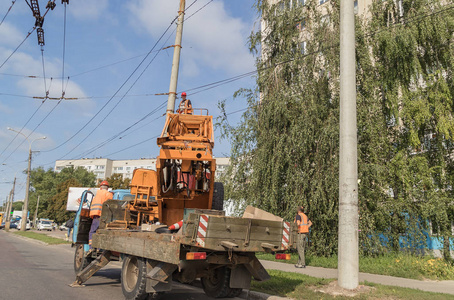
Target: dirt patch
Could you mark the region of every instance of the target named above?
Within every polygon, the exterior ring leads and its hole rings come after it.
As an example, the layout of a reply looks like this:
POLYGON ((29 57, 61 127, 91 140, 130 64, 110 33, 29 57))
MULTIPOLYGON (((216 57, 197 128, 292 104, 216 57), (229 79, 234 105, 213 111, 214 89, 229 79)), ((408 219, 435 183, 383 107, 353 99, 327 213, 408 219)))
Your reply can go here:
POLYGON ((361 294, 365 294, 369 293, 375 289, 374 287, 367 286, 363 285, 359 285, 356 289, 350 290, 342 288, 339 286, 337 281, 333 281, 329 283, 329 284, 322 287, 311 287, 312 291, 319 292, 327 294, 334 296, 339 296, 354 297, 361 294))

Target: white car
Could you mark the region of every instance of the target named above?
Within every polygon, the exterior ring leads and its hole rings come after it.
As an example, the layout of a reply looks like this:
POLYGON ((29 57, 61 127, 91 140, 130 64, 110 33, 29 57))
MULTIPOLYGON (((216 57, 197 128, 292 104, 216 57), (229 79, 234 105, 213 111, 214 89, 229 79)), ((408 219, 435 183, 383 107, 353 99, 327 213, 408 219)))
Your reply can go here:
MULTIPOLYGON (((31 224, 30 220, 27 220, 26 225, 26 230, 30 230, 31 228, 31 224)), ((20 219, 17 224, 17 229, 20 230, 21 228, 22 222, 20 219)))
POLYGON ((53 227, 52 228, 52 223, 51 221, 43 220, 44 221, 39 221, 37 228, 39 231, 44 230, 52 231, 53 227))

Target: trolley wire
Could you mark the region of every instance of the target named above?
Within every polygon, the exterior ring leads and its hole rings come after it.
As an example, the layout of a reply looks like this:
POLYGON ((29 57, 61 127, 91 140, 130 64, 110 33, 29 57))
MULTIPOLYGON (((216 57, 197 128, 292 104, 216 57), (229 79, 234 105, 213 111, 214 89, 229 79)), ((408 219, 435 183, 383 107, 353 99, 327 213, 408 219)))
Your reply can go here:
MULTIPOLYGON (((115 96, 122 88, 137 70, 140 66, 152 52, 153 52, 157 45, 163 38, 178 18, 179 16, 178 14, 172 21, 154 45, 147 55, 138 66, 131 75, 117 91, 113 96, 115 96)), ((162 49, 160 49, 150 61, 148 64, 139 75, 126 92, 107 114, 108 115, 115 109, 129 92, 133 88, 137 82, 155 59, 162 49)), ((100 122, 91 130, 85 138, 62 157, 62 158, 66 156, 72 152, 82 144, 84 140, 94 132, 106 119, 102 118, 100 122)), ((199 0, 195 0, 184 10, 186 11, 199 0)), ((114 98, 112 96, 108 103, 114 98)), ((56 148, 53 149, 48 151, 56 149, 56 148)))
MULTIPOLYGON (((254 74, 259 72, 270 68, 274 68, 278 65, 291 62, 295 59, 291 59, 278 63, 274 64, 274 65, 240 75, 224 80, 213 83, 196 88, 190 89, 193 90, 202 89, 192 94, 199 93, 208 89, 214 88, 222 84, 225 84, 248 76, 252 76, 254 74)), ((445 8, 439 11, 433 12, 429 14, 423 15, 414 16, 410 18, 407 18, 405 24, 438 14, 442 13, 454 8, 453 6, 445 8)), ((305 57, 319 53, 320 51, 327 50, 339 46, 339 44, 337 43, 327 47, 319 49, 310 53, 305 54, 304 57, 305 57)), ((376 34, 389 29, 396 26, 403 25, 400 23, 396 23, 386 28, 369 33, 369 36, 376 34)), ((212 2, 211 1, 204 6, 212 2)), ((229 114, 236 113, 234 112, 229 114)))
MULTIPOLYGON (((102 106, 98 112, 75 133, 69 138, 64 142, 57 146, 52 149, 45 151, 46 152, 50 152, 55 150, 61 147, 67 143, 71 140, 90 124, 101 112, 114 98, 127 83, 143 64, 152 52, 158 43, 173 24, 177 19, 177 17, 172 20, 172 21, 164 33, 148 53, 142 60, 139 64, 128 77, 112 96, 110 98, 107 102, 107 103, 102 106)), ((81 145, 82 141, 79 144, 66 154, 64 156, 68 155, 70 153, 76 148, 81 145)), ((92 132, 97 129, 100 125, 102 123, 99 123, 92 131, 92 132)), ((123 97, 119 100, 121 101, 124 97, 123 97)), ((118 105, 119 101, 117 104, 118 105)))
POLYGON ((16 1, 17 0, 13 0, 11 5, 7 11, 5 15, 2 19, 0 23, 0 27, 2 25, 5 19, 10 12, 16 1))
POLYGON ((5 60, 0 66, 0 70, 6 63, 17 51, 28 38, 36 29, 36 26, 29 31, 24 39, 13 51, 5 60))

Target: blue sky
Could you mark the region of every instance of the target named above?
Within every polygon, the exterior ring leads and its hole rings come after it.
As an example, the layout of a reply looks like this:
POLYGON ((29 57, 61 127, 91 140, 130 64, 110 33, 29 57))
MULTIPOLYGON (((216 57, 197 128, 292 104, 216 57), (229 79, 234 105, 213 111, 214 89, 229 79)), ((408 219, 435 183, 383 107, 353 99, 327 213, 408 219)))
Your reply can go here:
MULTIPOLYGON (((8 14, 12 1, 0 1, 0 18, 6 17, 0 27, 0 163, 0 203, 3 203, 12 186, 13 177, 17 173, 18 180, 15 199, 22 200, 25 194, 25 176, 23 172, 27 167, 29 143, 23 137, 7 129, 21 130, 32 141, 43 136, 48 138, 33 142, 32 149, 39 152, 33 155, 32 167, 52 168, 57 159, 78 159, 84 157, 103 157, 113 159, 134 159, 155 157, 159 154, 155 138, 162 130, 167 97, 153 95, 168 92, 173 49, 159 50, 175 43, 175 24, 165 33, 178 11, 179 0, 132 0, 128 1, 88 0, 71 0, 66 7, 59 0, 55 9, 47 13, 43 24, 45 45, 41 48, 38 44, 36 30, 25 40, 35 23, 31 10, 24 0, 16 1, 8 14), (74 100, 47 100, 32 98, 45 96, 47 91, 50 98, 60 98, 63 91, 66 98, 77 98, 74 100), (111 142, 93 151, 87 151, 111 138, 111 142), (126 129, 142 118, 144 120, 122 133, 126 129), (155 50, 146 56, 156 43, 155 50), (145 140, 149 141, 133 146, 145 140)), ((233 93, 241 87, 254 87, 254 77, 248 77, 209 89, 200 87, 255 70, 254 58, 248 51, 247 38, 251 31, 258 28, 257 14, 252 7, 255 0, 197 0, 187 11, 184 25, 178 91, 187 91, 194 107, 205 108, 215 117, 219 114, 217 103, 227 98, 227 111, 233 112, 246 107, 245 101, 232 100, 233 93)), ((229 143, 219 140, 216 132, 214 154, 219 157, 229 155, 229 143)), ((39 1, 41 14, 45 13, 47 1, 39 1)), ((237 121, 241 113, 231 115, 232 122, 237 121)), ((195 0, 187 0, 187 8, 195 0)))

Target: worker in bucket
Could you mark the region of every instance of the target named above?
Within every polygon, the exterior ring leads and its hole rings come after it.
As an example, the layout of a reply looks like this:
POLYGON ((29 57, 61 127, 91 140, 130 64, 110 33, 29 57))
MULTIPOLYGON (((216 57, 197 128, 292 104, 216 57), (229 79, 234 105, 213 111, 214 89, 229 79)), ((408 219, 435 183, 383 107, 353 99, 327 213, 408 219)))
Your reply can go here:
POLYGON ((184 91, 181 95, 182 100, 181 101, 178 107, 177 112, 177 113, 182 114, 191 114, 193 113, 191 101, 188 99, 186 99, 187 95, 184 91))
POLYGON ((113 198, 113 194, 108 191, 109 186, 108 182, 104 180, 100 184, 100 188, 97 192, 91 203, 90 210, 90 218, 92 218, 92 222, 91 227, 89 233, 89 240, 90 250, 92 247, 92 236, 97 230, 99 226, 100 222, 100 218, 102 210, 102 206, 104 202, 108 200, 113 198))
POLYGON ((297 264, 294 266, 297 268, 304 268, 306 267, 305 260, 305 249, 307 234, 309 233, 309 229, 312 225, 312 222, 308 219, 307 215, 303 212, 304 210, 302 206, 298 208, 298 212, 295 219, 295 223, 297 224, 298 228, 298 233, 297 246, 298 256, 299 256, 297 264))

